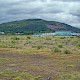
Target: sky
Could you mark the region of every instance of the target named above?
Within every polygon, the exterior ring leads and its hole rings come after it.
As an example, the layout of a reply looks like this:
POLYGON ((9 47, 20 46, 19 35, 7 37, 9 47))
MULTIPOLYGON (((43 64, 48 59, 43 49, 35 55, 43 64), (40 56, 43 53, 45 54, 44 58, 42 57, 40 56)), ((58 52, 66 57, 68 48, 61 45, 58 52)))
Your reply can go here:
POLYGON ((12 21, 26 19, 33 19, 38 18, 51 21, 55 21, 65 23, 73 26, 76 27, 80 28, 80 0, 0 0, 0 23, 9 22, 10 20, 10 22, 12 21))

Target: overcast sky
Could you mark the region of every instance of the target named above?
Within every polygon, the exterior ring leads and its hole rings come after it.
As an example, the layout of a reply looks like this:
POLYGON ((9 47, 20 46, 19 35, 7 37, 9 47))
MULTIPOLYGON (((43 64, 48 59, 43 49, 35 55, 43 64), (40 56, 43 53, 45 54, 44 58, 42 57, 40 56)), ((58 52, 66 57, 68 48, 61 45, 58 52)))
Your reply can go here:
POLYGON ((56 21, 66 23, 76 27, 80 28, 80 0, 0 0, 0 23, 11 21, 19 20, 23 19, 34 18, 39 18, 47 20, 56 21))

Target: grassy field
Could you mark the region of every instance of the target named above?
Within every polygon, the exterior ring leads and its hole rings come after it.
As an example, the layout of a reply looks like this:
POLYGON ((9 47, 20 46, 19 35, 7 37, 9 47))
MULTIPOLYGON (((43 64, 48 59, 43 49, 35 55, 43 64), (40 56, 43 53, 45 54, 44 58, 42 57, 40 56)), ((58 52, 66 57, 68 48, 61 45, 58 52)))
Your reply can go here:
POLYGON ((37 37, 22 35, 0 35, 0 80, 80 80, 80 37, 70 36, 62 36, 64 37, 58 36, 49 36, 37 37))

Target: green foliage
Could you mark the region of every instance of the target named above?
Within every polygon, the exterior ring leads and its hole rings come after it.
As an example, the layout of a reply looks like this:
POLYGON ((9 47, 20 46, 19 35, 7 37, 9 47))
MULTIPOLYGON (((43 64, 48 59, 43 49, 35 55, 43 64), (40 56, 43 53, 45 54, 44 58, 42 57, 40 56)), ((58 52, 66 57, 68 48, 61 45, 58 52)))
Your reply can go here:
POLYGON ((62 51, 58 48, 56 47, 52 47, 54 48, 51 48, 52 54, 55 53, 61 52, 62 51))
POLYGON ((71 54, 73 53, 69 50, 64 50, 64 54, 71 54))
POLYGON ((18 71, 14 71, 10 70, 6 69, 8 70, 1 70, 0 73, 0 78, 1 80, 5 79, 4 77, 6 76, 6 79, 7 80, 8 77, 8 80, 39 80, 39 77, 35 77, 25 72, 18 71), (1 78, 2 78, 3 79, 1 79, 1 78))
POLYGON ((69 37, 72 38, 74 38, 74 36, 69 37))
POLYGON ((56 52, 61 52, 59 48, 55 47, 54 50, 54 52, 58 53, 56 52))
POLYGON ((51 40, 51 38, 50 37, 46 37, 46 40, 51 40))
POLYGON ((10 39, 16 40, 20 40, 20 38, 16 36, 15 36, 10 39))
POLYGON ((14 40, 12 40, 11 43, 16 43, 16 41, 14 40))
POLYGON ((31 39, 30 35, 29 37, 28 35, 27 39, 31 39))
POLYGON ((62 45, 58 45, 59 48, 63 48, 63 46, 62 45))
POLYGON ((67 37, 60 37, 60 39, 65 39, 67 37))
POLYGON ((40 49, 44 47, 42 45, 38 45, 37 48, 38 49, 40 49))
POLYGON ((80 48, 80 44, 77 44, 77 47, 80 48))
POLYGON ((78 72, 75 72, 71 73, 63 73, 61 76, 60 80, 79 80, 80 78, 80 73, 78 72))
POLYGON ((80 36, 75 36, 78 38, 80 38, 80 36))

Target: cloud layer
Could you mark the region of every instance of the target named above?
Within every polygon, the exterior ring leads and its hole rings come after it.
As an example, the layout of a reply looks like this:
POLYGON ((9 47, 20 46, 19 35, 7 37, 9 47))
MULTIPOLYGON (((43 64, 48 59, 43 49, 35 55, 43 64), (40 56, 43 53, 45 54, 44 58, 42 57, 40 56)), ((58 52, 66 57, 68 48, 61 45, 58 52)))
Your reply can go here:
POLYGON ((51 20, 65 23, 69 24, 73 26, 78 27, 80 28, 80 0, 0 0, 0 23, 5 22, 17 20, 23 19, 34 18, 39 18, 47 20, 51 20))

